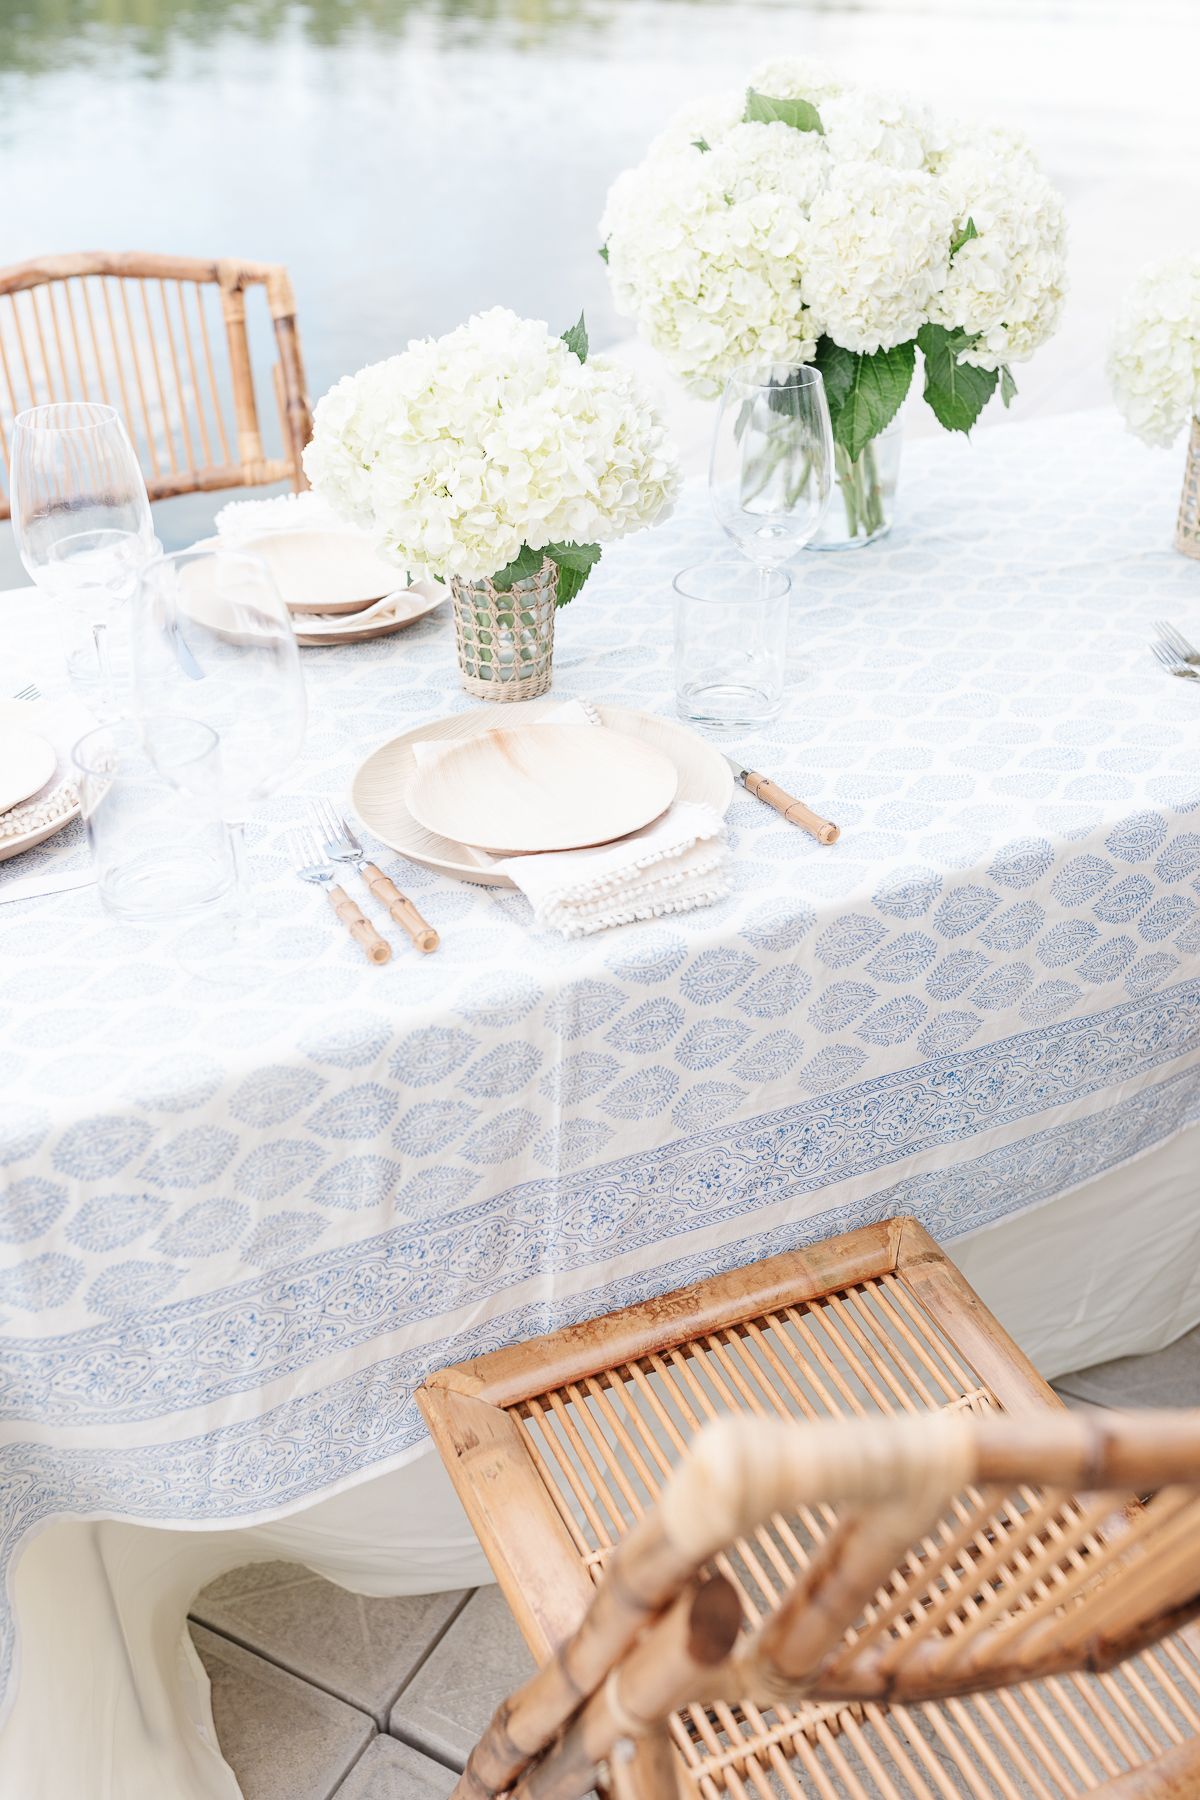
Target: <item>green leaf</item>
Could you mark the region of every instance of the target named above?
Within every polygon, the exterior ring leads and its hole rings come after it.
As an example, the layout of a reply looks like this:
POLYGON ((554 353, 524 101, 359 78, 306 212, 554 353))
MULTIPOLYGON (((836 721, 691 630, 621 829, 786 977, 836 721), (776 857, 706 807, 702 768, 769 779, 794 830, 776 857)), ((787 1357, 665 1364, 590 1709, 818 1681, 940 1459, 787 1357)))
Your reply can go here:
POLYGON ((1008 364, 1000 365, 1000 391, 1002 402, 1006 409, 1010 407, 1012 401, 1017 395, 1019 391, 1011 370, 1008 364))
POLYGON ((818 110, 807 100, 765 96, 750 88, 747 93, 743 122, 781 122, 800 130, 825 134, 818 110))
POLYGON ((961 351, 971 348, 975 340, 960 328, 949 329, 935 324, 925 324, 918 333, 917 342, 925 358, 924 396, 939 421, 946 429, 969 432, 999 382, 998 371, 981 369, 957 361, 961 351))
POLYGON ((711 152, 711 145, 702 136, 692 141, 693 146, 703 153, 711 152))
POLYGON ((949 253, 951 260, 965 244, 979 236, 978 231, 972 218, 968 217, 962 229, 955 236, 952 241, 949 253))
POLYGON ((569 603, 580 591, 601 555, 601 547, 597 544, 554 543, 547 545, 542 553, 556 563, 559 573, 557 605, 561 607, 569 603))
POLYGON ((822 336, 818 341, 813 363, 823 378, 832 425, 836 435, 839 417, 854 380, 855 355, 837 344, 829 336, 822 336))
MULTIPOLYGON (((857 460, 869 442, 891 422, 908 392, 915 367, 915 343, 911 340, 898 346, 868 354, 850 355, 850 379, 841 398, 834 430, 835 439, 852 460, 857 460)), ((845 379, 839 368, 839 382, 845 379)))
POLYGON ((545 556, 548 552, 541 550, 533 550, 527 545, 523 545, 516 558, 493 576, 493 584, 498 591, 509 591, 516 582, 536 574, 541 568, 545 556))
POLYGON ((589 347, 589 343, 585 320, 585 314, 581 312, 579 320, 561 335, 563 341, 582 363, 586 363, 589 347))
POLYGON ((600 246, 597 253, 606 264, 609 262, 609 250, 607 244, 600 246))

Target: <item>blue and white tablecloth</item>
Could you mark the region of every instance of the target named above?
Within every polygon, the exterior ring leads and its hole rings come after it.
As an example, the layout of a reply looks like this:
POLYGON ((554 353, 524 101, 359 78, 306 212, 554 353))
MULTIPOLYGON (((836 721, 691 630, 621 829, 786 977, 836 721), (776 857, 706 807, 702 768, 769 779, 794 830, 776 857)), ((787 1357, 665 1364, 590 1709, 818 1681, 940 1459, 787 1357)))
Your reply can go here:
MULTIPOLYGON (((793 599, 793 680, 783 718, 741 752, 844 827, 827 851, 740 791, 730 812, 736 892, 705 912, 572 943, 534 933, 519 894, 455 884, 380 854, 443 934, 440 953, 371 967, 282 863, 281 837, 310 792, 341 796, 362 752, 393 732, 469 704, 457 687, 449 620, 440 613, 391 640, 305 653, 313 720, 302 768, 263 815, 254 854, 278 928, 277 973, 237 1005, 183 973, 174 934, 112 923, 91 890, 0 907, 0 1551, 51 1515, 105 1514, 160 1523, 247 1523, 402 1459, 421 1435, 411 1393, 427 1370, 818 1236, 907 1210, 945 1239, 1060 1192, 1166 1138, 1200 1106, 1200 692, 1159 672, 1146 648, 1151 619, 1166 614, 1200 635, 1200 569, 1170 549, 1180 459, 1144 452, 1103 415, 917 445, 903 478, 901 523, 889 541, 858 553, 803 558, 793 599)), ((699 489, 669 526, 617 548, 560 623, 555 692, 671 709, 670 577, 719 542, 699 489)), ((4 659, 53 671, 42 603, 26 593, 0 599, 4 659)), ((0 881, 87 857, 78 828, 1 869, 0 881)), ((0 1618, 0 1671, 12 1656, 12 1632, 0 1618)))

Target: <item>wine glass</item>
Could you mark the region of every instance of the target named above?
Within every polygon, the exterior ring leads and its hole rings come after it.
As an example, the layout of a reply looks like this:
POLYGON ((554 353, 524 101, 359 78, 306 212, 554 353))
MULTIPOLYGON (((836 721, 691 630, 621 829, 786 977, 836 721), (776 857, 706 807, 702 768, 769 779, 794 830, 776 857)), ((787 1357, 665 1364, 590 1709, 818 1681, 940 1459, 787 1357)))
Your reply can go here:
MULTIPOLYGON (((165 716, 200 719, 218 734, 220 749, 215 801, 231 834, 240 903, 237 937, 244 947, 257 928, 247 874, 244 825, 254 806, 277 788, 301 749, 306 721, 306 699, 297 644, 290 615, 267 566, 257 555, 216 546, 155 557, 143 571, 131 628, 134 704, 146 727, 149 754, 156 756, 152 719, 165 716)), ((165 780, 187 792, 188 767, 176 761, 159 769, 165 780)))
POLYGON ((710 497, 717 520, 763 577, 781 569, 809 543, 819 527, 829 496, 833 466, 833 438, 823 379, 819 371, 806 364, 799 367, 749 367, 736 371, 726 382, 714 433, 709 472, 710 497))
POLYGON ((127 615, 142 565, 158 550, 144 477, 120 416, 113 407, 83 400, 39 405, 18 415, 13 424, 11 467, 11 509, 16 542, 24 567, 38 588, 61 602, 57 615, 69 682, 100 714, 119 713, 128 664, 127 615))

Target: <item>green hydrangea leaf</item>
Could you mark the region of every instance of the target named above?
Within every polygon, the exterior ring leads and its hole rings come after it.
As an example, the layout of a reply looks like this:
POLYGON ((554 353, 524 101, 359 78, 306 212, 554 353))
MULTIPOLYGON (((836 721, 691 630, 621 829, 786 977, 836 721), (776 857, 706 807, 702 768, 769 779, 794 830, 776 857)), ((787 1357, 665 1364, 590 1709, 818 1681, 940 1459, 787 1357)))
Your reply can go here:
POLYGON ((836 435, 840 413, 853 384, 856 358, 854 353, 844 349, 828 336, 822 336, 818 341, 813 363, 823 378, 831 421, 836 435))
POLYGON ((705 153, 711 151, 711 145, 702 136, 692 141, 693 146, 700 152, 705 153))
POLYGON ((950 249, 951 260, 965 244, 979 236, 978 231, 972 218, 968 217, 963 227, 953 238, 950 249))
POLYGON ((607 244, 600 246, 597 253, 602 260, 607 264, 609 261, 609 250, 607 244))
POLYGON ((1007 409, 1019 391, 1011 370, 1007 364, 1002 364, 1000 368, 1000 392, 1003 405, 1007 409))
POLYGON ((998 371, 981 369, 958 361, 959 354, 973 345, 974 339, 960 328, 949 329, 935 324, 926 324, 919 331, 917 341, 925 360, 924 396, 940 423, 948 430, 969 432, 1000 380, 998 371))
POLYGON ((910 387, 915 367, 915 343, 911 340, 898 346, 868 354, 840 353, 849 358, 849 382, 842 367, 837 368, 836 378, 841 390, 834 430, 835 439, 853 461, 860 456, 868 443, 890 423, 898 411, 910 387))
POLYGON ((536 574, 541 569, 544 558, 550 552, 541 550, 533 550, 527 545, 523 545, 516 558, 493 576, 493 584, 498 591, 508 592, 516 582, 536 574))
POLYGON ((589 343, 585 320, 585 314, 581 312, 579 320, 561 335, 563 341, 582 363, 586 362, 589 348, 589 343))
POLYGON ((543 554, 555 562, 559 572, 557 605, 564 606, 577 596, 601 556, 601 547, 597 544, 584 544, 555 543, 546 546, 543 554))
POLYGON ((806 100, 766 96, 751 88, 747 92, 743 122, 781 122, 803 131, 813 131, 824 136, 824 129, 817 108, 806 100))

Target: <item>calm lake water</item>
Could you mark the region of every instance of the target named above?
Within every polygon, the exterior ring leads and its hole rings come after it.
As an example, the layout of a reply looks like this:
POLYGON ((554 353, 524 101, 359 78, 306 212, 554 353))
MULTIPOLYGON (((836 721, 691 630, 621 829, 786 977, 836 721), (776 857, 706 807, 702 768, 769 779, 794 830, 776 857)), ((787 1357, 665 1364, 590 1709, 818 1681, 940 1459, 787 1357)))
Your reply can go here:
MULTIPOLYGON (((662 119, 687 96, 740 81, 756 59, 789 51, 826 57, 862 81, 911 87, 956 108, 992 110, 1036 135, 1066 186, 1102 163, 1117 169, 1166 128, 1158 118, 1195 117, 1191 56, 1164 60, 1152 41, 1183 40, 1191 0, 775 0, 0 0, 0 265, 37 253, 103 246, 286 261, 295 277, 310 385, 315 398, 339 375, 498 302, 565 326, 584 308, 597 346, 629 334, 613 312, 598 248, 597 220, 612 176, 639 156, 662 119), (1155 116, 1126 118, 1123 101, 1141 93, 1155 116), (1144 45, 1156 73, 1134 67, 1144 45)), ((162 533, 173 541, 203 524, 211 502, 160 510, 162 533)), ((0 541, 0 587, 12 584, 14 566, 0 541)))

